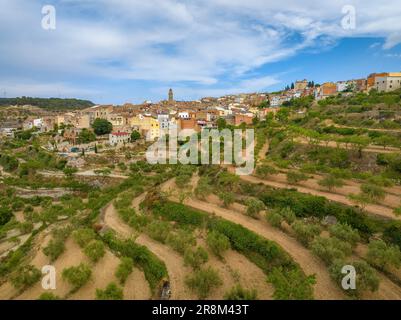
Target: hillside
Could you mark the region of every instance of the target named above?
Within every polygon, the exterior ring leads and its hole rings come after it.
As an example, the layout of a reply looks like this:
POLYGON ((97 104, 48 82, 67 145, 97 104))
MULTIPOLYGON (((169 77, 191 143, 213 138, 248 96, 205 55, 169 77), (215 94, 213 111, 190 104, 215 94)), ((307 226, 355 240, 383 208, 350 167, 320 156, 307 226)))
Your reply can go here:
POLYGON ((87 100, 73 99, 49 98, 44 98, 22 97, 17 98, 0 98, 0 107, 16 105, 21 106, 28 105, 35 106, 48 111, 64 111, 69 110, 84 109, 95 105, 93 102, 87 100))

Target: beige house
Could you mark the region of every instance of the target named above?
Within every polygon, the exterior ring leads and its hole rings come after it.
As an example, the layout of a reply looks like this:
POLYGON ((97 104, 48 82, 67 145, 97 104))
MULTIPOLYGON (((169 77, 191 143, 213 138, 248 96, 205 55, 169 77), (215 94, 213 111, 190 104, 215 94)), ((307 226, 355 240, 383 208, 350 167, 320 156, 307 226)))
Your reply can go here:
POLYGON ((82 129, 86 128, 86 129, 90 128, 90 119, 89 115, 85 114, 83 115, 76 115, 74 119, 75 122, 74 126, 78 129, 82 129))
POLYGON ((308 85, 308 82, 305 78, 304 80, 298 81, 295 82, 295 86, 294 87, 295 91, 302 91, 306 89, 308 85))
POLYGON ((401 72, 397 72, 399 73, 388 73, 380 76, 376 76, 375 79, 375 84, 374 88, 379 92, 387 92, 395 90, 401 88, 401 72))
POLYGON ((83 113, 89 115, 90 123, 92 124, 95 119, 99 118, 108 120, 110 116, 114 109, 113 106, 107 106, 96 106, 83 110, 83 113))

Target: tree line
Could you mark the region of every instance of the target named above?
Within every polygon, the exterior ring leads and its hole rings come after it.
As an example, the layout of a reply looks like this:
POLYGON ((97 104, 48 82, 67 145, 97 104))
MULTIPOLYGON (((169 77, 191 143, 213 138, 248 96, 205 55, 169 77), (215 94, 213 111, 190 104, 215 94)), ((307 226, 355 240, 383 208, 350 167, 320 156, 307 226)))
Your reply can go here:
POLYGON ((15 105, 19 106, 28 105, 36 106, 43 109, 51 111, 54 110, 60 111, 63 110, 68 110, 83 109, 94 106, 94 103, 88 100, 74 99, 70 98, 66 99, 56 98, 38 98, 28 97, 22 96, 24 97, 10 98, 0 98, 0 106, 8 106, 15 105))

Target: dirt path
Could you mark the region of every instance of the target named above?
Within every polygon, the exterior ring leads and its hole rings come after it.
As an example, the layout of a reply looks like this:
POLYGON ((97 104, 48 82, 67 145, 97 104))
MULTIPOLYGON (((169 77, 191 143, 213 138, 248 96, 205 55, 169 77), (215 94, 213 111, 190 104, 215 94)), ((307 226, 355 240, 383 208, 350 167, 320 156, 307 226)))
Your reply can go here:
MULTIPOLYGON (((106 177, 120 179, 127 179, 130 177, 125 175, 113 174, 114 173, 104 175, 96 173, 95 174, 95 170, 87 170, 85 171, 81 171, 74 173, 75 176, 90 177, 106 177)), ((51 177, 59 177, 61 178, 65 177, 64 173, 60 172, 46 171, 38 171, 38 173, 44 176, 51 177)))
POLYGON ((359 130, 359 129, 371 131, 386 132, 390 132, 401 133, 401 130, 399 129, 391 129, 375 128, 357 127, 341 125, 333 123, 331 123, 329 124, 339 128, 346 128, 359 130))
MULTIPOLYGON (((223 285, 212 292, 208 299, 222 299, 225 293, 238 283, 240 283, 243 288, 250 289, 256 289, 257 293, 258 299, 267 300, 273 299, 274 288, 266 280, 266 276, 263 271, 247 258, 243 255, 233 250, 228 250, 224 256, 224 262, 221 261, 214 256, 214 254, 209 251, 209 260, 206 265, 211 267, 218 271, 223 281, 223 285)), ((170 200, 178 202, 179 201, 178 197, 181 190, 175 185, 175 179, 171 179, 161 186, 161 191, 169 194, 170 200)), ((200 177, 195 173, 191 179, 187 188, 193 191, 197 185, 200 177)), ((207 250, 207 246, 204 240, 198 240, 198 245, 202 245, 207 250)))
MULTIPOLYGON (((385 147, 387 148, 371 145, 363 149, 363 152, 378 153, 386 153, 384 154, 393 153, 399 153, 401 149, 392 147, 385 147)), ((345 143, 338 143, 334 141, 328 141, 327 143, 325 142, 320 142, 316 144, 323 147, 339 148, 344 149, 350 150, 352 148, 347 147, 345 143)), ((293 140, 297 143, 305 145, 310 145, 309 141, 305 138, 304 137, 300 137, 293 140)))
POLYGON ((192 270, 184 265, 183 258, 179 254, 169 247, 158 242, 143 234, 141 234, 137 239, 137 243, 147 247, 151 251, 163 261, 166 265, 168 271, 172 293, 171 299, 176 300, 194 300, 198 298, 194 295, 184 283, 186 276, 192 273, 192 270))
MULTIPOLYGON (((344 186, 340 188, 334 188, 333 192, 347 195, 351 193, 358 193, 362 184, 366 182, 362 181, 358 181, 342 179, 344 182, 344 186), (343 189, 348 187, 351 187, 351 189, 343 189)), ((400 204, 401 200, 401 186, 395 186, 390 187, 383 187, 384 191, 389 195, 392 196, 391 199, 385 199, 384 202, 389 204, 389 207, 398 202, 397 208, 400 204)), ((312 174, 306 174, 311 178, 306 181, 299 182, 299 185, 303 185, 320 190, 324 188, 318 185, 318 181, 324 178, 323 174, 314 173, 312 174)), ((270 175, 273 179, 277 176, 281 176, 280 180, 283 182, 287 181, 286 177, 286 173, 293 170, 288 169, 280 168, 275 167, 280 173, 276 175, 270 175)))
MULTIPOLYGON (((145 235, 141 234, 136 240, 136 243, 145 246, 163 261, 166 265, 168 271, 172 293, 172 299, 196 299, 196 298, 185 285, 184 282, 186 275, 191 273, 191 269, 185 267, 181 256, 169 247, 153 240, 145 235)), ((105 224, 125 238, 133 237, 133 230, 126 224, 122 221, 115 209, 113 204, 110 204, 105 210, 104 221, 105 219, 105 224)), ((146 195, 143 194, 133 201, 139 205, 141 201, 139 200, 146 195)))
POLYGON ((344 296, 341 291, 333 281, 332 281, 326 268, 322 261, 315 257, 306 249, 294 239, 282 232, 270 226, 266 223, 252 219, 234 211, 225 209, 213 204, 194 199, 188 199, 184 201, 185 205, 219 216, 227 220, 241 225, 265 238, 273 241, 280 245, 300 266, 307 275, 315 274, 316 276, 317 282, 314 289, 315 293, 315 298, 320 299, 342 299, 344 296))
MULTIPOLYGON (((192 198, 184 199, 184 204, 193 208, 217 215, 227 220, 241 225, 265 238, 273 241, 280 245, 300 266, 307 275, 315 274, 317 282, 314 289, 314 294, 316 299, 340 299, 344 298, 343 293, 331 279, 326 267, 322 261, 314 256, 297 241, 286 234, 272 227, 266 223, 247 217, 240 213, 233 210, 225 209, 217 205, 210 202, 206 202, 192 198)), ((163 189, 165 191, 177 190, 173 178, 168 184, 164 184, 163 189)), ((193 188, 196 186, 199 179, 199 175, 194 175, 190 183, 193 188)))
POLYGON ((224 260, 218 259, 209 249, 204 239, 198 239, 197 245, 203 247, 208 251, 209 259, 206 265, 211 267, 218 272, 223 281, 223 285, 215 289, 208 298, 214 300, 222 299, 227 291, 231 290, 236 284, 240 284, 244 288, 250 290, 255 289, 257 292, 257 298, 261 300, 273 300, 274 287, 266 281, 266 276, 263 271, 243 255, 236 251, 231 249, 226 251, 224 254, 224 260))
MULTIPOLYGON (((312 190, 327 192, 333 194, 337 194, 345 196, 352 194, 358 194, 361 192, 360 187, 362 185, 352 181, 345 181, 345 185, 341 187, 337 187, 330 191, 325 191, 318 183, 319 180, 323 179, 323 177, 318 175, 310 175, 314 177, 304 181, 299 182, 296 186, 301 186, 312 190)), ((387 194, 384 200, 381 201, 380 207, 386 208, 391 210, 400 206, 401 202, 401 188, 397 187, 387 188, 391 194, 387 194)), ((277 174, 269 176, 268 179, 274 182, 280 182, 278 183, 288 184, 286 174, 282 173, 277 174)))
MULTIPOLYGON (((368 292, 363 295, 363 299, 382 300, 401 300, 401 288, 395 283, 389 279, 386 275, 381 272, 377 270, 378 277, 380 278, 380 283, 379 290, 375 292, 368 292)), ((354 251, 357 258, 361 260, 365 259, 368 249, 368 245, 359 243, 354 251)), ((394 267, 391 271, 392 274, 399 279, 401 279, 401 268, 396 269, 394 267)))
POLYGON ((261 161, 265 159, 266 157, 266 153, 268 152, 270 147, 268 139, 266 137, 266 141, 265 143, 261 149, 258 154, 258 160, 261 161))
MULTIPOLYGON (((261 183, 274 188, 287 189, 297 189, 298 192, 324 197, 329 200, 337 202, 350 206, 355 206, 355 204, 345 196, 328 192, 317 190, 296 185, 288 185, 290 184, 280 182, 265 180, 252 176, 240 176, 240 179, 247 182, 257 184, 261 183)), ((365 211, 376 216, 389 219, 396 219, 401 220, 401 217, 395 216, 392 209, 387 207, 382 206, 373 204, 370 204, 365 207, 365 211)))
POLYGON ((394 283, 385 276, 379 272, 377 272, 378 276, 379 276, 380 282, 379 290, 375 292, 367 292, 363 294, 362 299, 369 300, 401 300, 401 288, 394 283))
MULTIPOLYGON (((95 264, 90 261, 82 251, 82 250, 70 237, 66 242, 66 249, 60 257, 53 263, 49 263, 49 258, 45 256, 42 250, 48 243, 52 237, 49 233, 42 233, 38 238, 35 245, 32 259, 29 263, 33 265, 40 270, 43 266, 51 264, 56 268, 56 290, 49 291, 62 298, 66 297, 72 288, 67 282, 62 279, 62 271, 66 268, 79 265, 81 263, 86 263, 91 267, 92 273, 90 281, 67 299, 75 300, 92 300, 96 298, 96 289, 103 289, 111 282, 119 283, 114 274, 120 261, 120 259, 107 250, 104 256, 95 264)), ((142 271, 134 267, 133 273, 129 277, 124 287, 124 299, 132 300, 135 299, 150 299, 151 295, 150 289, 142 271)), ((14 288, 8 281, 0 289, 0 299, 35 300, 44 292, 50 292, 43 289, 40 281, 20 294, 14 288)))

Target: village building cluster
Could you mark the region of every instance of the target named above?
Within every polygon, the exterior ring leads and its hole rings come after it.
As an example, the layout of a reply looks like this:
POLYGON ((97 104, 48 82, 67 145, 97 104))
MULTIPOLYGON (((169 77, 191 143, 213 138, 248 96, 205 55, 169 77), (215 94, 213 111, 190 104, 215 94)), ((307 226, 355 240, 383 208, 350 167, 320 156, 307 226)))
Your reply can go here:
POLYGON ((377 73, 371 74, 365 79, 361 79, 333 82, 327 82, 319 85, 305 79, 297 81, 280 92, 274 93, 257 93, 233 95, 227 95, 219 98, 211 97, 206 97, 196 101, 175 101, 172 88, 168 93, 168 99, 157 103, 149 101, 136 105, 127 103, 121 106, 105 105, 100 105, 77 111, 44 115, 40 117, 30 116, 22 122, 8 121, 4 122, 0 129, 0 135, 12 136, 15 131, 36 128, 39 133, 54 131, 56 127, 60 134, 59 141, 72 148, 77 144, 80 133, 84 130, 92 130, 92 125, 96 119, 104 119, 112 124, 112 132, 106 136, 97 138, 112 146, 124 145, 130 141, 132 132, 136 131, 148 141, 153 141, 159 137, 167 134, 170 129, 182 130, 189 129, 199 132, 204 129, 216 128, 218 118, 224 118, 227 124, 235 126, 252 124, 254 118, 264 119, 268 113, 277 112, 283 104, 297 98, 313 96, 317 101, 341 93, 363 92, 367 93, 374 89, 380 92, 388 92, 401 88, 401 72, 396 73, 377 73))

